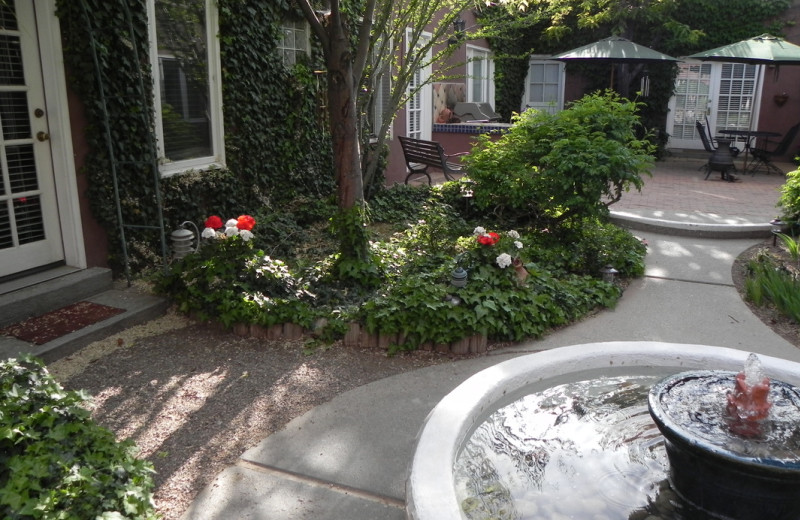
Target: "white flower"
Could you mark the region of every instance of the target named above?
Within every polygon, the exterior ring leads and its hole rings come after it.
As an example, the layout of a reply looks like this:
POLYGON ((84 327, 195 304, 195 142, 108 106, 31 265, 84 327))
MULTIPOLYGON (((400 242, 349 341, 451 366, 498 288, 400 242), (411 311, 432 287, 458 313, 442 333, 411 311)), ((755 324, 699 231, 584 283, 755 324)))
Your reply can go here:
POLYGON ((231 227, 226 227, 225 232, 225 236, 230 237, 235 236, 239 234, 239 229, 235 226, 231 227))
POLYGON ((201 236, 203 238, 212 238, 216 236, 216 232, 213 228, 207 227, 202 231, 201 236))
POLYGON ((476 236, 481 236, 486 234, 486 232, 485 228, 479 226, 474 229, 473 234, 476 236))
POLYGON ((522 242, 518 241, 514 241, 514 246, 518 249, 522 249, 523 247, 523 246, 522 242))
POLYGON ((244 242, 248 242, 250 240, 254 237, 253 233, 248 230, 243 230, 238 233, 244 242))
POLYGON ((509 254, 505 253, 503 253, 497 257, 496 261, 497 265, 501 268, 505 268, 511 265, 512 263, 512 258, 509 254))
POLYGON ((225 227, 228 228, 233 227, 237 227, 238 221, 235 219, 230 219, 225 223, 225 227))
POLYGON ((514 230, 510 230, 506 235, 513 239, 518 239, 520 238, 520 234, 516 231, 514 230))

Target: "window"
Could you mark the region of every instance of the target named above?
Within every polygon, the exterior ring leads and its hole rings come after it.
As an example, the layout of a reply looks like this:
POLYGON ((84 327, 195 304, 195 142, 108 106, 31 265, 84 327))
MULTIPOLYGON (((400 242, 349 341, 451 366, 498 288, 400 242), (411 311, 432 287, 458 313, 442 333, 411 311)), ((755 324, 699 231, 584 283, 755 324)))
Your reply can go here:
POLYGON ((154 102, 156 115, 156 130, 161 173, 167 175, 190 169, 219 165, 224 162, 221 99, 219 52, 217 41, 217 13, 215 0, 147 0, 150 19, 151 56, 156 94, 154 102))
POLYGON ((493 64, 488 49, 469 46, 467 48, 467 101, 469 102, 494 104, 492 89, 493 82, 492 77, 493 74, 492 69, 493 64))
POLYGON ((563 108, 563 89, 564 63, 532 58, 529 63, 529 69, 526 82, 526 91, 525 104, 522 109, 532 108, 549 111, 555 113, 563 108))
POLYGON ((281 39, 278 43, 278 50, 281 52, 285 66, 291 66, 295 64, 299 55, 308 54, 309 41, 307 21, 284 21, 282 24, 282 35, 281 39))
MULTIPOLYGON (((406 104, 406 136, 413 138, 430 140, 431 136, 433 113, 432 91, 431 86, 426 84, 432 72, 430 63, 432 52, 429 48, 423 61, 426 65, 413 71, 413 75, 407 89, 408 95, 408 100, 406 104)), ((424 47, 430 40, 432 36, 428 33, 422 33, 417 44, 418 48, 424 47)), ((412 30, 406 30, 406 46, 412 39, 412 30)))

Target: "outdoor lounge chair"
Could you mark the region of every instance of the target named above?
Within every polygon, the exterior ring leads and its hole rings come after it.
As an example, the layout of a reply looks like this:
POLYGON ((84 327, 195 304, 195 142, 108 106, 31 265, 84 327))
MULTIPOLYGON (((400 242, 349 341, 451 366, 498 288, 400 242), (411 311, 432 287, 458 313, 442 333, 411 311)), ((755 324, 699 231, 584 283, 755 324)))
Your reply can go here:
POLYGON ((785 173, 772 163, 772 159, 784 155, 794 140, 800 128, 800 122, 789 129, 775 148, 771 150, 765 147, 755 147, 750 149, 753 160, 749 169, 752 174, 762 166, 766 168, 767 172, 774 172, 783 175, 785 173))

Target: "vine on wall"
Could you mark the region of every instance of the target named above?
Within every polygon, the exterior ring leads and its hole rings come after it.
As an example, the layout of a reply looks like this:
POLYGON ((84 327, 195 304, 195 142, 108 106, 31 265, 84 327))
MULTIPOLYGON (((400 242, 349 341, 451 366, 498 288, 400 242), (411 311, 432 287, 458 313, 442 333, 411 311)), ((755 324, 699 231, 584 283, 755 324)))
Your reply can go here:
MULTIPOLYGON (((294 14, 288 1, 264 2, 257 0, 219 0, 220 35, 226 156, 225 169, 190 172, 161 180, 165 223, 168 230, 185 220, 203 221, 210 213, 228 215, 262 211, 264 207, 274 208, 297 196, 328 197, 334 189, 330 143, 321 118, 319 92, 325 90, 324 83, 313 74, 312 60, 287 68, 276 50, 282 20, 294 14)), ((138 225, 156 225, 155 187, 152 178, 149 140, 154 138, 153 129, 146 126, 142 111, 153 111, 145 0, 87 0, 89 27, 79 1, 57 0, 69 84, 82 100, 89 124, 86 130, 90 151, 85 168, 89 181, 89 199, 93 215, 109 234, 112 249, 111 267, 119 267, 119 230, 113 194, 110 158, 104 135, 104 117, 89 40, 89 29, 99 43, 100 71, 106 92, 114 155, 125 164, 118 171, 124 223, 138 225), (132 94, 131 86, 137 84, 139 71, 147 89, 144 98, 132 94), (135 38, 131 37, 122 3, 129 5, 135 38), (136 41, 140 63, 135 63, 132 42, 136 41)), ((147 232, 138 232, 129 240, 133 269, 158 265, 158 238, 147 232)))
MULTIPOLYGON (((613 17, 600 24, 587 24, 585 18, 576 16, 580 8, 591 3, 576 0, 573 13, 564 17, 561 11, 557 21, 545 11, 546 7, 525 13, 509 12, 505 7, 495 7, 482 10, 481 15, 482 22, 507 26, 513 22, 517 28, 489 39, 495 57, 496 111, 506 119, 519 110, 524 93, 529 54, 553 54, 584 45, 615 33, 624 32, 623 36, 644 45, 652 45, 656 41, 658 50, 674 56, 682 56, 767 32, 779 34, 785 22, 779 18, 792 4, 792 0, 734 0, 730 2, 719 2, 715 0, 679 0, 670 4, 660 4, 658 10, 650 11, 635 2, 630 2, 627 18, 613 17), (700 38, 693 38, 692 30, 701 30, 700 38)), ((647 73, 650 79, 650 94, 648 98, 637 100, 644 103, 641 114, 642 122, 645 127, 656 130, 654 137, 662 149, 668 136, 661 132, 666 123, 668 102, 672 94, 677 68, 670 64, 664 65, 657 64, 647 67, 647 73)), ((570 68, 585 78, 587 91, 609 88, 609 65, 569 64, 570 68)), ((632 86, 636 87, 644 71, 643 67, 639 74, 633 77, 632 86)))

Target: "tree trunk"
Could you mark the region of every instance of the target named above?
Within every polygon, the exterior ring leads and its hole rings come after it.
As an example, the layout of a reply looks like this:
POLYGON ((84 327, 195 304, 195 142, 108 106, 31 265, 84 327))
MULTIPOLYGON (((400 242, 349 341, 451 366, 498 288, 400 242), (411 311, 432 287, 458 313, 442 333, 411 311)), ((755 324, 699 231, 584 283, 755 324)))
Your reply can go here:
POLYGON ((331 34, 331 51, 328 57, 328 109, 331 128, 334 162, 337 179, 337 200, 340 210, 347 210, 363 202, 363 188, 360 147, 357 128, 358 116, 355 97, 357 93, 353 74, 352 59, 349 43, 343 35, 331 34))
POLYGON ((331 131, 334 164, 337 180, 337 199, 339 214, 335 220, 336 233, 340 243, 340 255, 336 265, 341 278, 353 278, 362 283, 360 271, 369 272, 369 241, 364 225, 363 200, 363 185, 356 99, 357 92, 353 69, 351 49, 345 31, 332 29, 330 33, 330 51, 327 56, 328 84, 328 107, 331 131))

